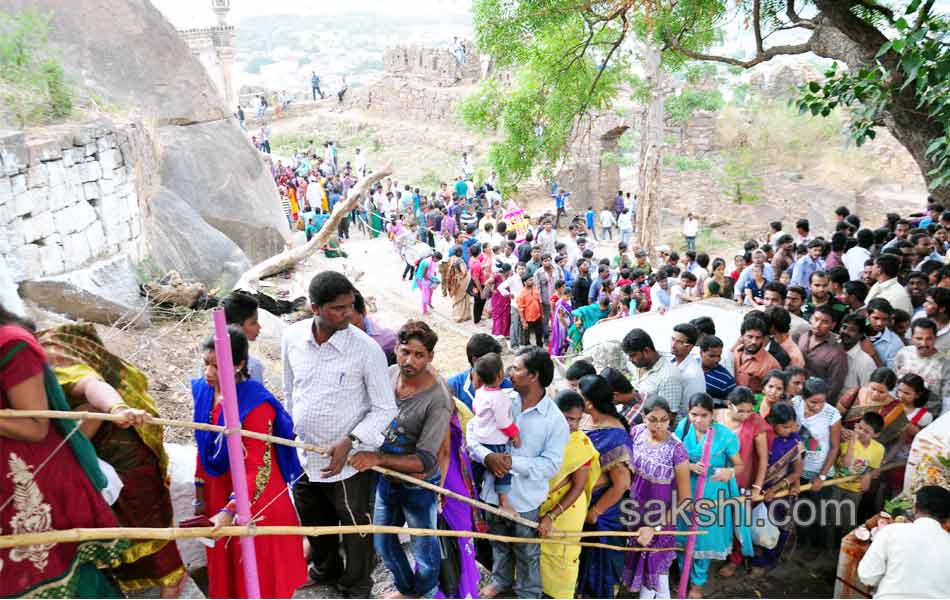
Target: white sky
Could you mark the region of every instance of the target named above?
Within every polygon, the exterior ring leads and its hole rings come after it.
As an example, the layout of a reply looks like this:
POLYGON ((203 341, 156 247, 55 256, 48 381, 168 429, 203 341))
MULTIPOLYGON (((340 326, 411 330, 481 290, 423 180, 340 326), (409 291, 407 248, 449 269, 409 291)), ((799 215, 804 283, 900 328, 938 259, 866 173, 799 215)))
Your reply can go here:
MULTIPOLYGON (((264 3, 260 0, 231 0, 231 8, 228 21, 235 26, 244 17, 265 15, 284 14, 324 15, 333 16, 355 13, 373 12, 389 15, 431 15, 438 12, 445 14, 468 14, 471 6, 470 0, 346 0, 342 2, 322 0, 268 0, 264 3)), ((178 29, 211 25, 216 22, 210 0, 150 0, 178 29)))

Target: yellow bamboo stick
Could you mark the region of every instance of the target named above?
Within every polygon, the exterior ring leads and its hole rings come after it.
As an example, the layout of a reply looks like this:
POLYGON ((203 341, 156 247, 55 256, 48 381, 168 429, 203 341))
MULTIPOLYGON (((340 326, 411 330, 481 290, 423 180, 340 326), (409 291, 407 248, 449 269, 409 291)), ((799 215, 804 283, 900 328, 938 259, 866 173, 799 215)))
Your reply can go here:
MULTIPOLYGON (((499 516, 533 529, 538 529, 538 523, 517 515, 513 515, 489 504, 459 494, 453 491, 384 467, 374 467, 373 470, 383 475, 401 480, 470 505, 492 514, 499 516)), ((30 410, 1 409, 0 418, 51 418, 77 420, 87 419, 116 422, 125 421, 122 416, 96 412, 78 411, 30 410)), ((291 446, 325 455, 328 454, 327 450, 316 445, 241 429, 233 432, 247 437, 277 444, 291 446)), ((221 426, 160 418, 148 415, 147 422, 158 425, 221 432, 228 432, 227 427, 221 426)), ((551 531, 550 538, 571 537, 624 537, 631 535, 629 532, 616 531, 571 533, 551 531)), ((704 535, 705 532, 685 532, 666 532, 664 535, 704 535)))
MULTIPOLYGON (((822 485, 822 488, 848 482, 861 478, 863 474, 858 475, 852 475, 825 480, 822 485)), ((897 462, 884 465, 875 470, 881 472, 886 471, 905 466, 906 463, 897 462)), ((750 502, 759 502, 765 499, 764 493, 763 495, 755 495, 750 497, 750 502)), ((776 493, 773 499, 789 496, 791 491, 786 490, 781 492, 776 493)), ((811 490, 813 484, 806 484, 800 486, 799 493, 811 490)))
POLYGON ((614 550, 654 552, 682 550, 677 547, 662 548, 620 547, 607 544, 582 542, 568 539, 525 538, 477 532, 371 525, 361 526, 333 526, 315 527, 293 526, 232 526, 215 529, 210 527, 196 528, 80 528, 0 536, 0 548, 7 548, 36 545, 124 539, 142 540, 146 539, 169 540, 253 536, 304 535, 314 537, 328 535, 377 534, 405 534, 438 537, 474 538, 507 543, 574 545, 614 550))

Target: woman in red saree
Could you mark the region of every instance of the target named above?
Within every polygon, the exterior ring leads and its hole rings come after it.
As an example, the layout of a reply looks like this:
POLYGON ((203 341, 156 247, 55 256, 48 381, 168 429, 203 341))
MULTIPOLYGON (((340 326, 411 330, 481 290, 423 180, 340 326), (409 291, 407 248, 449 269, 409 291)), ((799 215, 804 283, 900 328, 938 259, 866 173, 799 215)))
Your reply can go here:
MULTIPOLYGON (((118 527, 117 520, 99 492, 107 485, 89 439, 74 429, 79 425, 74 421, 35 419, 0 419, 0 531, 2 535, 36 533, 56 529, 118 527)), ((97 566, 98 561, 108 564, 118 561, 129 542, 112 540, 35 545, 0 550, 0 596, 85 597, 120 597, 118 590, 97 566)), ((15 317, 0 307, 0 408, 23 410, 69 410, 62 391, 49 367, 45 353, 30 331, 15 317)))
MULTIPOLYGON (((739 455, 745 468, 736 472, 736 480, 740 489, 749 490, 755 494, 761 494, 769 460, 769 435, 772 429, 762 416, 755 411, 755 396, 750 388, 738 386, 728 394, 728 407, 717 411, 716 418, 718 422, 726 426, 736 434, 739 439, 739 455)), ((719 575, 723 577, 731 577, 743 560, 741 544, 733 537, 733 546, 727 562, 720 568, 719 575)))
MULTIPOLYGON (((295 448, 242 437, 252 519, 263 526, 300 525, 287 486, 301 476, 301 469, 295 448)), ((225 438, 215 432, 197 431, 198 461, 196 472, 196 514, 204 514, 218 527, 232 525, 236 511, 225 438)), ((229 331, 237 383, 238 409, 242 429, 294 439, 292 420, 280 403, 258 382, 249 379, 246 370, 248 342, 241 330, 232 326, 229 331)), ((302 535, 255 537, 261 598, 289 598, 307 579, 306 564, 303 554, 302 535)), ((242 573, 240 544, 234 538, 219 538, 214 547, 207 549, 209 588, 209 598, 248 598, 242 573)), ((195 403, 195 422, 222 425, 223 418, 213 337, 204 346, 204 378, 191 381, 195 403)))

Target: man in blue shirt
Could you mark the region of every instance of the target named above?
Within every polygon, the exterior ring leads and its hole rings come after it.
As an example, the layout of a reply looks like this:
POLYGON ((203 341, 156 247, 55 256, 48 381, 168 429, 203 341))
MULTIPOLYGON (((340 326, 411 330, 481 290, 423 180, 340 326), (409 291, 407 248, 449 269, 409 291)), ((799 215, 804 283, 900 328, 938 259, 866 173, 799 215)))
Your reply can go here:
POLYGON ((559 225, 559 219, 561 215, 566 215, 566 200, 569 195, 570 197, 570 192, 560 189, 554 196, 556 208, 556 214, 554 226, 554 229, 557 230, 559 225))
POLYGON ((803 287, 810 293, 810 281, 811 274, 817 271, 824 271, 824 262, 822 255, 824 244, 821 240, 813 239, 807 245, 807 254, 796 261, 793 268, 790 285, 795 285, 803 287))
POLYGON ((899 350, 904 347, 903 340, 888 327, 894 310, 888 299, 877 297, 868 302, 867 309, 869 328, 871 332, 867 339, 871 341, 872 347, 862 346, 878 367, 885 367, 893 368, 894 360, 899 350))
MULTIPOLYGON (((472 432, 476 420, 470 421, 468 428, 469 452, 473 459, 485 465, 487 471, 481 494, 482 501, 497 505, 498 499, 492 479, 511 473, 512 486, 508 496, 509 502, 521 517, 536 522, 540 520, 539 509, 548 495, 548 482, 559 471, 570 432, 564 416, 545 391, 553 379, 554 365, 549 354, 540 348, 528 346, 519 350, 509 371, 514 389, 511 393, 514 421, 521 433, 521 446, 512 449, 510 454, 493 452, 477 442, 472 432)), ((493 561, 491 583, 480 591, 481 597, 491 598, 508 589, 512 589, 518 598, 539 598, 543 595, 540 568, 540 545, 503 543, 492 541, 493 561), (514 576, 516 563, 518 571, 517 581, 514 576)), ((489 513, 487 517, 490 533, 520 537, 535 537, 538 531, 526 526, 489 513)))
POLYGON ((736 298, 741 300, 744 288, 752 276, 753 264, 758 264, 763 265, 763 275, 766 281, 772 281, 775 277, 771 265, 766 262, 767 258, 767 254, 760 249, 755 249, 752 254, 753 263, 745 267, 741 273, 735 285, 735 291, 736 298))
MULTIPOLYGON (((473 335, 466 344, 466 354, 470 367, 448 379, 447 384, 453 395, 465 404, 468 408, 472 409, 475 391, 471 376, 474 366, 478 359, 487 354, 491 353, 502 354, 502 345, 489 334, 479 333, 473 335)), ((500 387, 504 389, 510 389, 512 384, 509 378, 505 377, 500 387)))
POLYGON ((734 376, 720 363, 724 345, 721 339, 714 335, 704 335, 700 343, 700 360, 706 383, 706 392, 716 400, 717 407, 725 407, 727 396, 737 385, 734 376))

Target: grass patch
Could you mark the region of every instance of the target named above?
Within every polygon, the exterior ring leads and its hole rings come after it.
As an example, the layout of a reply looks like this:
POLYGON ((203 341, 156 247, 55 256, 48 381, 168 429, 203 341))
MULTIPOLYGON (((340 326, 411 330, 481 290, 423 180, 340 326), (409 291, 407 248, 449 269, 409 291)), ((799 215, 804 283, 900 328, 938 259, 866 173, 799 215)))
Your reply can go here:
POLYGON ((713 162, 706 158, 696 158, 680 155, 671 155, 665 154, 662 160, 663 166, 673 168, 679 171, 707 171, 711 170, 713 166, 713 162))

